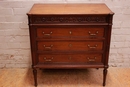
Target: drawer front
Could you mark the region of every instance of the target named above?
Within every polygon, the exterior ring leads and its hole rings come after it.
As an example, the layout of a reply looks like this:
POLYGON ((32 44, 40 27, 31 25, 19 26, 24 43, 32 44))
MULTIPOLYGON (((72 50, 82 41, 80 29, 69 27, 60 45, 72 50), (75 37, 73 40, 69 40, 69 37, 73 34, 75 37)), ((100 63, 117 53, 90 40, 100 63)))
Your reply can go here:
POLYGON ((84 39, 89 38, 103 38, 104 36, 104 28, 37 28, 37 38, 41 38, 46 39, 51 38, 49 39, 59 38, 63 38, 61 39, 66 38, 86 38, 84 39))
POLYGON ((71 41, 65 42, 67 41, 53 42, 49 41, 47 42, 39 42, 37 43, 38 47, 38 50, 47 51, 70 51, 68 50, 75 51, 89 51, 94 50, 92 51, 97 50, 102 50, 103 48, 103 42, 83 42, 79 41, 81 42, 77 41, 78 42, 74 41, 73 42, 71 41))
POLYGON ((38 59, 39 57, 39 63, 56 63, 60 62, 61 63, 66 63, 64 62, 68 63, 67 62, 73 63, 71 62, 78 63, 102 63, 102 54, 71 54, 67 55, 63 54, 56 55, 52 55, 46 54, 48 55, 44 54, 46 55, 39 55, 38 59))

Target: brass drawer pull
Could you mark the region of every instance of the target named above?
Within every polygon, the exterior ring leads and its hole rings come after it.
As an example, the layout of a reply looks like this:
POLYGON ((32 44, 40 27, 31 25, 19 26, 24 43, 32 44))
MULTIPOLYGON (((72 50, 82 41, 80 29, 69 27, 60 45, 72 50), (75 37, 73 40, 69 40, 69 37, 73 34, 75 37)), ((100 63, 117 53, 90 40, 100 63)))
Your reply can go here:
POLYGON ((52 58, 48 58, 44 57, 44 60, 48 62, 52 61, 53 60, 53 56, 52 58))
POLYGON ((97 48, 97 45, 93 46, 88 45, 88 46, 90 49, 94 49, 97 48))
POLYGON ((88 59, 91 63, 92 62, 96 60, 96 57, 92 58, 88 57, 88 59))
POLYGON ((46 35, 43 31, 42 34, 43 32, 44 36, 51 36, 52 32, 51 32, 47 34, 46 35))
POLYGON ((94 34, 89 31, 90 32, 88 32, 90 36, 96 36, 98 33, 98 31, 94 32, 96 33, 94 34))
POLYGON ((48 48, 45 44, 44 47, 44 48, 50 50, 48 49, 52 49, 53 45, 48 46, 48 48))

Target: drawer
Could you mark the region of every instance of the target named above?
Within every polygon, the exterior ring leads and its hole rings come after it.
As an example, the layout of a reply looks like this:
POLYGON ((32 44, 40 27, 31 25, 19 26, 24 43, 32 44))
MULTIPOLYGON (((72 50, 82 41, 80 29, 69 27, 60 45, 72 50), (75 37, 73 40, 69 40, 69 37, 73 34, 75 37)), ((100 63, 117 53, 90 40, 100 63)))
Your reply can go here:
POLYGON ((39 57, 39 63, 56 63, 61 62, 59 63, 64 63, 67 62, 65 63, 69 62, 74 63, 72 62, 79 63, 102 63, 102 54, 71 54, 67 55, 63 54, 56 55, 52 54, 54 55, 44 54, 46 55, 39 55, 38 59, 39 57))
POLYGON ((46 39, 50 38, 51 39, 60 38, 64 39, 65 38, 72 38, 70 39, 75 38, 86 38, 84 39, 89 38, 103 38, 104 36, 104 28, 87 28, 83 27, 85 28, 37 28, 37 38, 42 38, 46 39))
POLYGON ((47 51, 89 51, 94 50, 92 51, 97 50, 102 50, 103 48, 103 42, 91 42, 83 41, 85 42, 79 41, 67 41, 69 42, 63 41, 58 42, 54 41, 56 42, 49 41, 47 42, 39 42, 37 43, 38 47, 38 50, 47 51))

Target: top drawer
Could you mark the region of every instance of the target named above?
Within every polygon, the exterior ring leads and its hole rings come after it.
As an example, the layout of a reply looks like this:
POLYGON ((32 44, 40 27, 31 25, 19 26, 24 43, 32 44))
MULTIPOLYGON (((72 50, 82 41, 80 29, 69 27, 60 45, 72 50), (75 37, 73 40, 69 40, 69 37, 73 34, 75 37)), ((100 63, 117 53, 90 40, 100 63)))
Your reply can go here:
POLYGON ((102 27, 98 28, 89 28, 85 27, 87 28, 83 27, 85 28, 37 28, 36 33, 37 31, 37 38, 45 39, 49 39, 47 38, 52 39, 60 39, 58 38, 63 39, 67 38, 70 39, 79 39, 77 38, 82 39, 90 39, 95 38, 93 39, 103 38, 104 37, 104 33, 105 31, 103 27, 101 28, 102 27))
POLYGON ((109 16, 107 15, 52 15, 54 16, 50 15, 33 15, 31 16, 30 17, 30 21, 29 19, 30 24, 60 24, 58 23, 63 24, 65 24, 63 23, 68 24, 74 23, 83 24, 98 23, 102 23, 100 24, 104 23, 108 23, 109 16))

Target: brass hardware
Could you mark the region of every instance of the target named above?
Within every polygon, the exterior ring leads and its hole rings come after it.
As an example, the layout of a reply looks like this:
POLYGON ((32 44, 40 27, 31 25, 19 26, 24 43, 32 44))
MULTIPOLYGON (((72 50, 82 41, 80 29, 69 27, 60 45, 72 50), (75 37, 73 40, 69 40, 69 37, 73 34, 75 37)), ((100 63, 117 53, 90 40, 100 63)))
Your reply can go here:
POLYGON ((88 59, 91 63, 92 62, 96 60, 96 57, 92 58, 88 57, 88 59))
POLYGON ((44 60, 48 62, 52 61, 53 60, 53 56, 52 58, 48 58, 44 57, 44 60))
POLYGON ((51 32, 47 34, 46 35, 43 31, 42 34, 43 32, 44 36, 51 36, 52 32, 51 32))
POLYGON ((46 47, 46 45, 44 45, 44 48, 47 49, 52 49, 53 45, 50 45, 50 47, 46 47))
POLYGON ((88 45, 89 48, 91 49, 95 49, 97 46, 98 45, 92 46, 88 45))
POLYGON ((69 44, 69 47, 72 47, 72 44, 69 44))
POLYGON ((73 32, 69 31, 70 34, 73 34, 71 33, 73 32))
POLYGON ((94 34, 89 31, 88 33, 90 34, 88 35, 95 36, 98 34, 98 31, 94 32, 96 33, 94 34))

